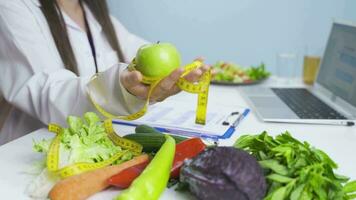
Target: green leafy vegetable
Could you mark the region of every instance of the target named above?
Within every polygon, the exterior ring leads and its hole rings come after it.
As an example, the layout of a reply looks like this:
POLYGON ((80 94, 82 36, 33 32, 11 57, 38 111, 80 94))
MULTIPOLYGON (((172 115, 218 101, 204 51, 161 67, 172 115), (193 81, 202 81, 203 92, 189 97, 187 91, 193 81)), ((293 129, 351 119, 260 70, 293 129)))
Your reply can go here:
POLYGON ((246 71, 247 75, 252 79, 250 80, 258 80, 266 78, 270 76, 270 72, 266 71, 265 66, 264 62, 263 64, 262 62, 260 65, 255 67, 253 66, 247 69, 246 71))
POLYGON ((37 142, 35 141, 32 142, 34 142, 34 146, 33 147, 34 151, 38 152, 42 152, 40 153, 44 152, 44 153, 48 152, 51 142, 51 140, 47 140, 43 139, 37 142))
POLYGON ((285 199, 298 200, 326 199, 335 200, 346 200, 356 198, 356 181, 348 182, 348 178, 334 173, 334 169, 337 169, 337 164, 324 152, 311 146, 306 142, 301 142, 292 137, 288 132, 279 135, 274 138, 264 132, 258 135, 246 135, 242 136, 235 142, 234 146, 250 153, 256 157, 262 167, 264 168, 269 187, 265 200, 281 200, 285 199))
MULTIPOLYGON (((62 167, 68 165, 81 162, 93 163, 102 161, 108 159, 115 154, 122 151, 121 147, 117 146, 110 140, 100 119, 95 113, 89 112, 85 113, 83 118, 73 116, 69 116, 67 119, 68 128, 62 129, 60 148, 60 164, 62 167)), ((42 140, 35 142, 33 148, 35 152, 47 153, 52 140, 52 139, 48 140, 42 140)), ((127 152, 121 159, 116 161, 114 164, 118 164, 127 160, 130 160, 133 156, 132 152, 127 152)))

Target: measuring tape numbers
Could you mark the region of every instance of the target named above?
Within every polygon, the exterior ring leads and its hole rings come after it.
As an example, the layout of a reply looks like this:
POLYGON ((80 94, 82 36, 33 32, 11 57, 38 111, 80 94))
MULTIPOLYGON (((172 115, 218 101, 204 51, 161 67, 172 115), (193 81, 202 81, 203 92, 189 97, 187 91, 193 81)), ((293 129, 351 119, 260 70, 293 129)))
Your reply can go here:
MULTIPOLYGON (((177 83, 177 86, 182 90, 191 93, 198 94, 198 101, 196 111, 196 123, 204 125, 206 122, 207 105, 208 99, 208 95, 211 78, 211 71, 210 69, 203 74, 198 82, 194 83, 188 81, 183 77, 185 76, 195 69, 197 69, 204 64, 200 61, 194 61, 193 63, 189 64, 184 67, 184 71, 177 83)), ((142 83, 149 84, 150 86, 147 98, 145 103, 143 107, 137 112, 131 115, 123 116, 114 115, 107 111, 98 104, 92 97, 92 96, 88 90, 89 97, 95 107, 101 114, 110 119, 119 119, 131 121, 139 118, 143 116, 147 111, 149 105, 149 101, 152 94, 155 88, 160 82, 160 81, 166 77, 151 77, 143 76, 142 83)), ((135 58, 130 64, 128 68, 131 71, 135 70, 135 58)))

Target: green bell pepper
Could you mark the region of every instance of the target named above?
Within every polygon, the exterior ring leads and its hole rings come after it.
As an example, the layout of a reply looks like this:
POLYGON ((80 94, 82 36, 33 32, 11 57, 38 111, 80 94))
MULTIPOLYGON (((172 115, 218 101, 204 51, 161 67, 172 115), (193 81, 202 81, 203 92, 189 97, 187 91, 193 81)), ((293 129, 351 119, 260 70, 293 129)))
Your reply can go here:
POLYGON ((115 200, 143 200, 141 199, 150 200, 157 200, 166 187, 168 182, 173 161, 175 153, 175 141, 170 135, 165 135, 166 140, 160 149, 150 163, 138 178, 136 178, 129 188, 123 191, 115 200))

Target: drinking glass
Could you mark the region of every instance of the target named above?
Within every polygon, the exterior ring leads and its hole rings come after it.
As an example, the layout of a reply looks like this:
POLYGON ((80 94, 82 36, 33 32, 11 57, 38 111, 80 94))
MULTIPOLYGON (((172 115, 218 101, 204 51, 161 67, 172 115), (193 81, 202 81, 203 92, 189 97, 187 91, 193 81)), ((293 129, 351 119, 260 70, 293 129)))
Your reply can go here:
POLYGON ((296 54, 292 53, 282 53, 277 55, 277 77, 280 79, 286 81, 284 82, 289 82, 295 79, 296 75, 297 56, 296 54))
POLYGON ((316 76, 319 69, 320 62, 321 58, 318 56, 310 56, 306 55, 305 57, 304 55, 303 73, 303 79, 304 83, 311 85, 315 82, 316 76))

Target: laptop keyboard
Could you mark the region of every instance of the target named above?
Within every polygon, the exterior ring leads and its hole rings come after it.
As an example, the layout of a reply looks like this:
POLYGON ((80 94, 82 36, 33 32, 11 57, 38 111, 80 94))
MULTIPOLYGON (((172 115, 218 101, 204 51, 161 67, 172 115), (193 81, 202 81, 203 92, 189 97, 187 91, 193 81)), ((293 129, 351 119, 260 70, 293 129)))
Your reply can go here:
POLYGON ((344 116, 326 104, 307 90, 303 88, 272 88, 272 90, 290 109, 294 111, 297 116, 302 119, 346 119, 344 116))

